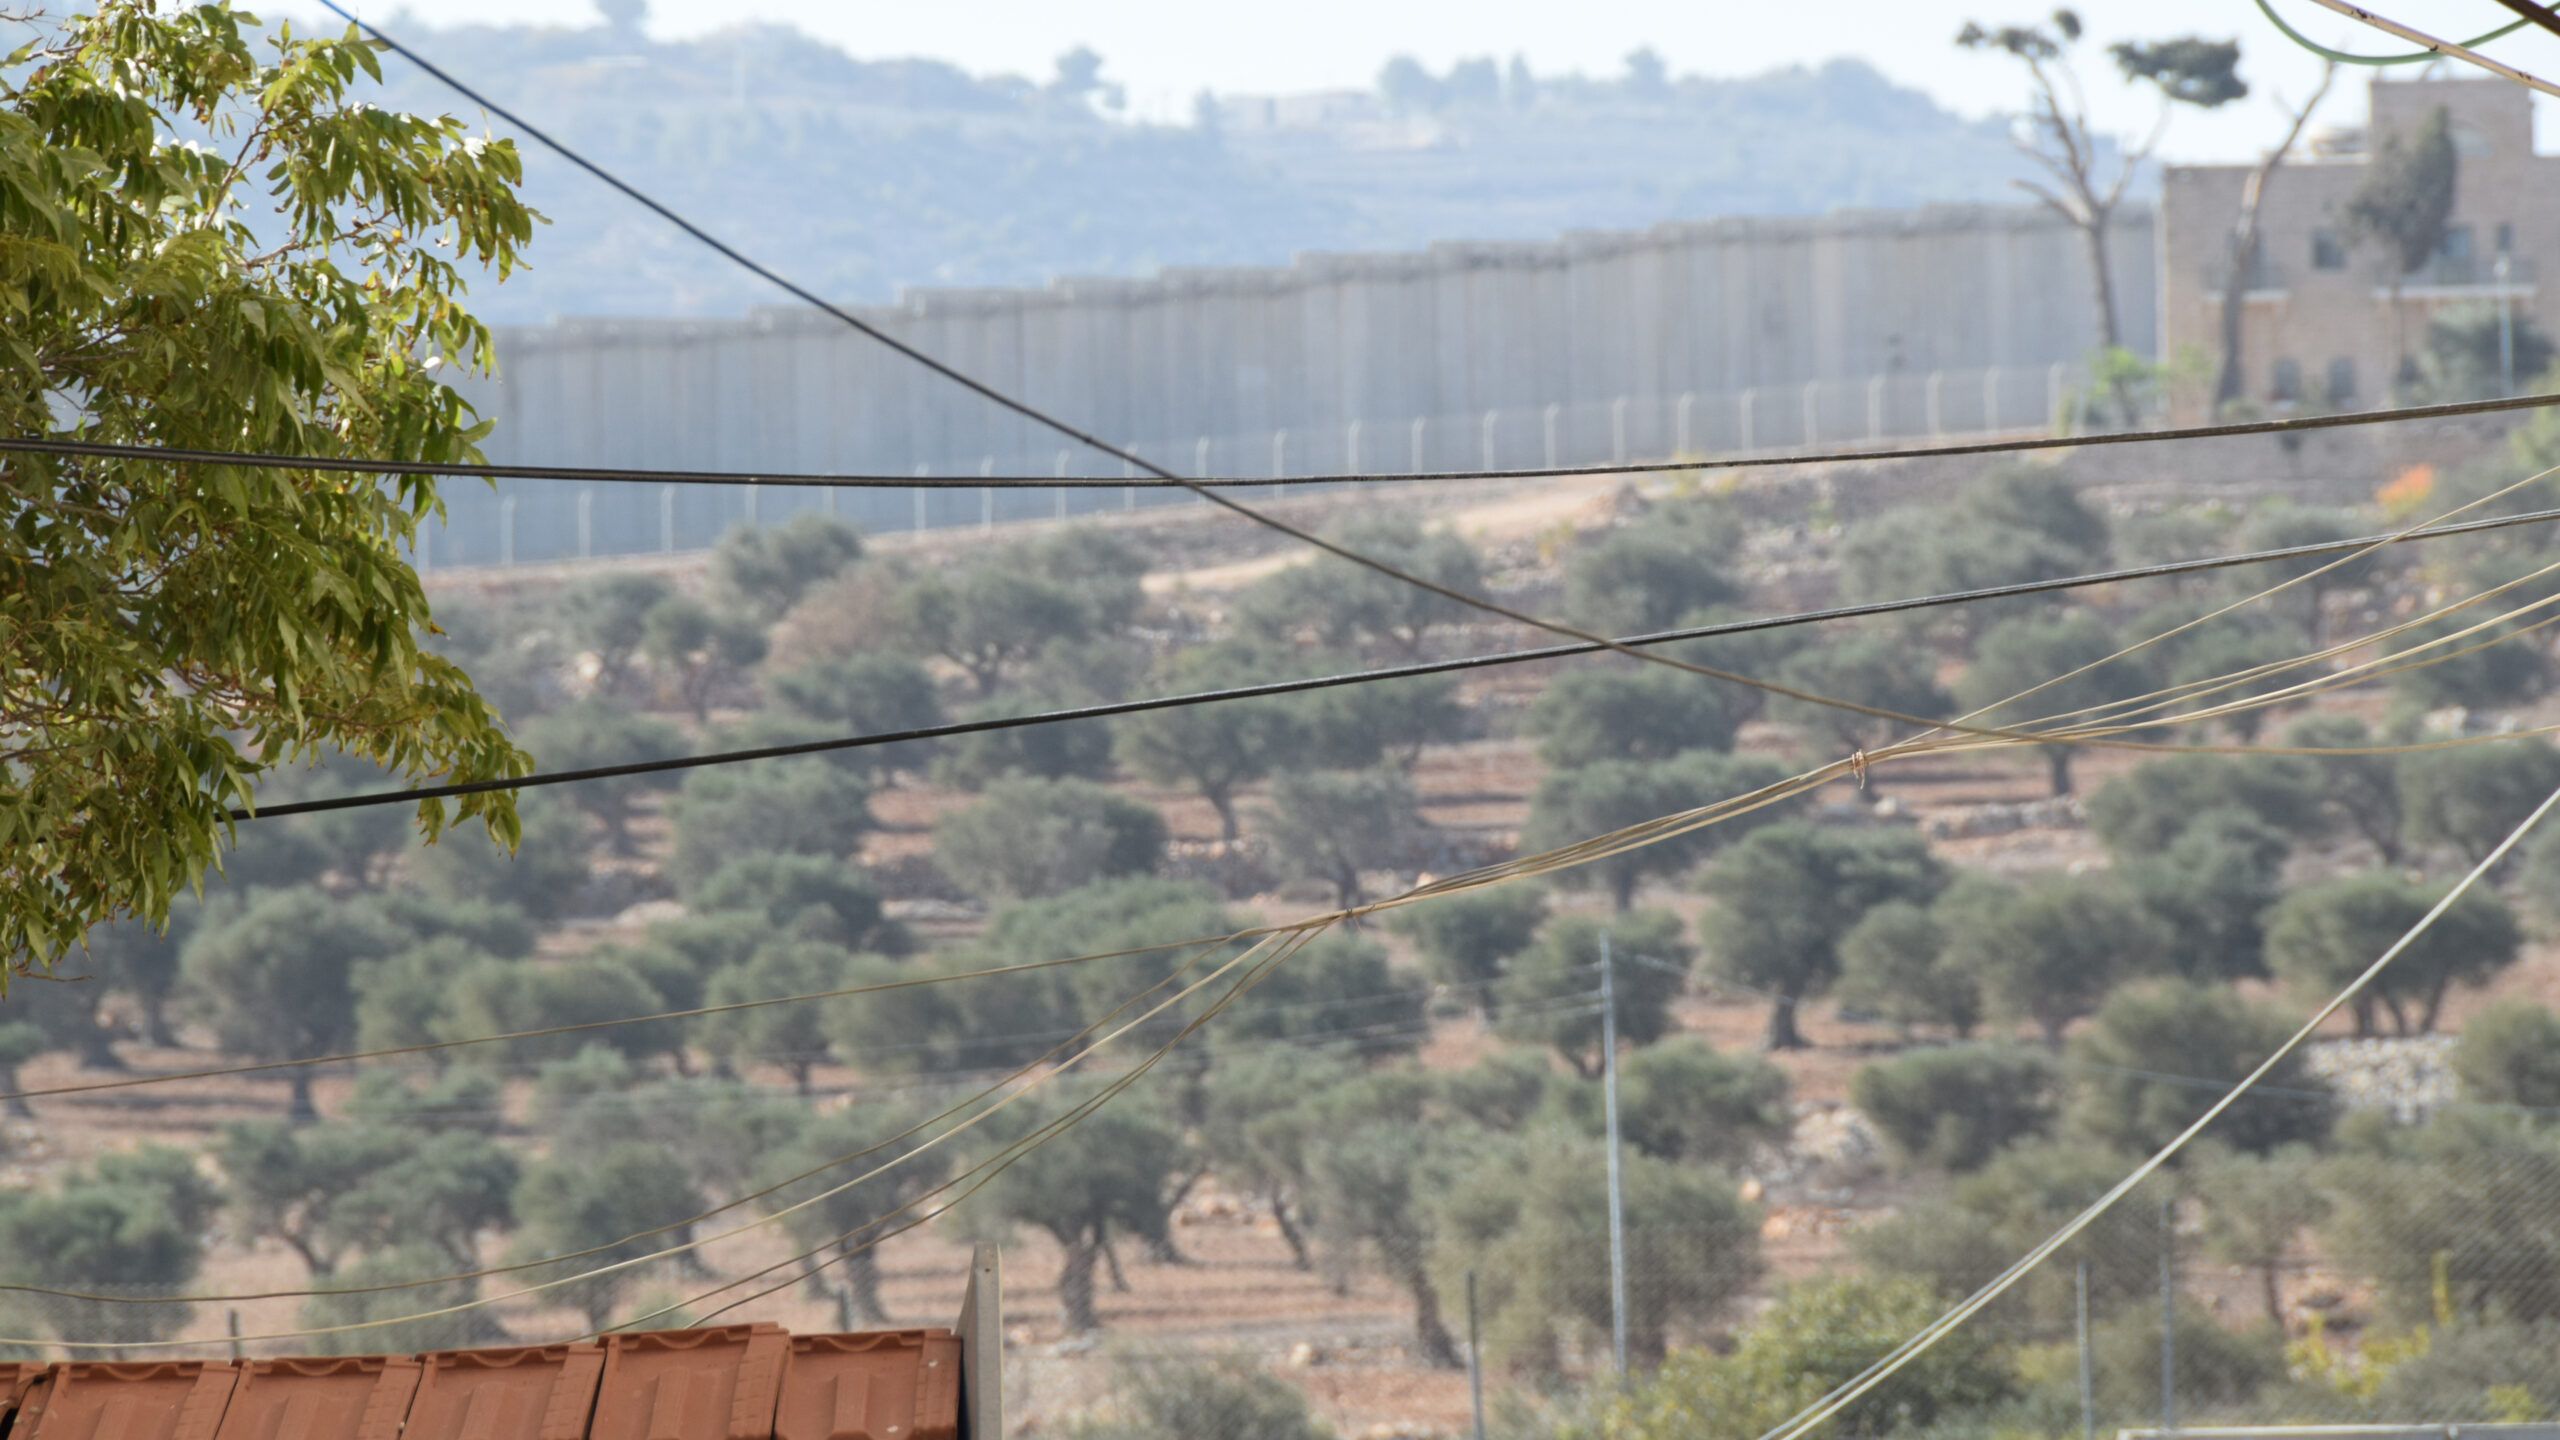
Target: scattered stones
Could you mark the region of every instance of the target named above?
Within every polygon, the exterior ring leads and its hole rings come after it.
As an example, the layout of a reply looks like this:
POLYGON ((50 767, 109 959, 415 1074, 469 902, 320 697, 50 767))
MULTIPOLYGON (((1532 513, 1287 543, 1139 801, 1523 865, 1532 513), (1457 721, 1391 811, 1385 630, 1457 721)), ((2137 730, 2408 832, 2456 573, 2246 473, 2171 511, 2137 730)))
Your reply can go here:
POLYGON ((2077 828, 2086 823, 2082 806, 2076 796, 2059 796, 2024 802, 1989 804, 1945 809, 1926 816, 1921 823, 1922 832, 1932 839, 1965 839, 2013 833, 2023 830, 2077 828))
POLYGON ((1285 1358, 1288 1367, 1300 1369, 1312 1368, 1322 1363, 1325 1358, 1324 1352, 1312 1342, 1301 1341, 1291 1346, 1285 1358))
POLYGON ((2306 1070, 2328 1083, 2343 1107, 2352 1110, 2379 1110, 2404 1123, 2416 1122, 2459 1099, 2458 1083, 2450 1066, 2450 1052, 2456 1037, 2445 1035, 2323 1041, 2309 1046, 2303 1051, 2306 1070))

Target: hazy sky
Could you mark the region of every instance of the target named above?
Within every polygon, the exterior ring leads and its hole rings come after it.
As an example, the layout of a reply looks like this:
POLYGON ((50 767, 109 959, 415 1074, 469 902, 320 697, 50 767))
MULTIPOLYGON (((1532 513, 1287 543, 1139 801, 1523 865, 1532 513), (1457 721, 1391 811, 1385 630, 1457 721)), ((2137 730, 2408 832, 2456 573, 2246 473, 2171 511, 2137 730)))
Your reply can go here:
MULTIPOLYGON (((1565 5, 1475 0, 1114 0, 1067 3, 1051 0, 722 0, 687 6, 656 0, 649 29, 668 39, 751 19, 791 23, 867 58, 927 55, 975 70, 1045 75, 1055 55, 1078 44, 1092 45, 1144 114, 1181 118, 1198 89, 1266 92, 1367 85, 1387 56, 1410 52, 1439 69, 1458 56, 1524 54, 1536 71, 1614 72, 1629 49, 1651 44, 1681 72, 1734 76, 1853 54, 1969 116, 2016 106, 2021 86, 2011 67, 1956 51, 1949 40, 1967 17, 1994 23, 2036 17, 2051 0, 1816 0, 1804 6, 1723 0, 1577 0, 1565 5)), ((2318 64, 2269 27, 2250 0, 2085 0, 2079 8, 2097 42, 2191 31, 2243 40, 2245 73, 2259 93, 2216 114, 2180 113, 2163 152, 2180 159, 2241 158, 2273 138, 2269 90, 2296 95, 2308 89, 2318 64)), ((409 0, 413 13, 443 18, 585 24, 596 14, 589 0, 409 0)), ((2447 38, 2462 38, 2513 17, 2489 0, 2396 0, 2388 13, 2447 38)), ((2303 31, 2334 45, 2372 52, 2402 48, 2304 0, 2275 0, 2303 31)), ((2093 106, 2107 129, 2147 130, 2155 110, 2150 99, 2107 81, 2101 64, 2090 64, 2093 106)), ((2560 78, 2560 41, 2526 33, 2500 43, 2499 54, 2528 69, 2560 78)), ((2323 114, 2351 122, 2363 111, 2361 84, 2347 87, 2323 114)), ((2544 149, 2560 148, 2560 105, 2543 104, 2544 149)), ((357 13, 388 22, 396 12, 389 0, 350 0, 357 13)), ((273 0, 258 8, 285 15, 319 13, 309 0, 273 0)), ((538 97, 514 97, 539 111, 538 97)))

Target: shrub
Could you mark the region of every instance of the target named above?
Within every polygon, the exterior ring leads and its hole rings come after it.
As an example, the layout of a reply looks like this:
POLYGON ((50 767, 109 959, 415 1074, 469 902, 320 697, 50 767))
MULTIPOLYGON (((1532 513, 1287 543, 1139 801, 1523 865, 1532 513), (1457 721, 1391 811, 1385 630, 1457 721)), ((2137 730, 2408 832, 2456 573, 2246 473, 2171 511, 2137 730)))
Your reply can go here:
POLYGON ((2490 1007, 2467 1022, 2452 1055, 2452 1065, 2466 1095, 2477 1101, 2535 1108, 2560 1108, 2560 1017, 2544 1006, 2511 1000, 2490 1007))
POLYGON ((2053 1124, 2057 1107, 2058 1069, 2048 1056, 2008 1045, 1980 1044, 1925 1050, 1864 1066, 1852 1076, 1851 1099, 1906 1161, 1959 1173, 1977 1170, 2016 1141, 2045 1134, 2053 1124))

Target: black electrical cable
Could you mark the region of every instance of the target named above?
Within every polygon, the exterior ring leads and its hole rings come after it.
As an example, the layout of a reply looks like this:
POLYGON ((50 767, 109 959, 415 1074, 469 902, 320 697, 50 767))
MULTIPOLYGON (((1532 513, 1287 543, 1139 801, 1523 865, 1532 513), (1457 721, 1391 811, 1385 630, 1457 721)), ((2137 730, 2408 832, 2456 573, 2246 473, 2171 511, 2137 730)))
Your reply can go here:
POLYGON ((1969 457, 2161 442, 2237 438, 2523 411, 2560 405, 2560 394, 2540 394, 2408 407, 2152 430, 1835 450, 1765 456, 1729 456, 1577 466, 1393 472, 1334 472, 1282 477, 1122 477, 995 475, 972 477, 901 476, 882 473, 734 471, 387 460, 362 457, 313 456, 30 437, 0 438, 0 453, 310 470, 338 473, 753 488, 866 489, 1127 489, 1256 488, 1643 475, 1723 469, 1799 467, 1826 464, 1969 457))
POLYGON ((680 771, 734 763, 850 750, 1257 698, 1264 698, 1384 681, 1451 673, 1852 619, 2338 554, 2385 543, 2403 543, 2560 521, 2560 509, 2544 509, 2387 535, 2319 542, 1902 599, 1687 627, 1609 641, 1575 642, 1313 677, 853 736, 486 780, 300 801, 230 812, 232 820, 243 821, 680 771))

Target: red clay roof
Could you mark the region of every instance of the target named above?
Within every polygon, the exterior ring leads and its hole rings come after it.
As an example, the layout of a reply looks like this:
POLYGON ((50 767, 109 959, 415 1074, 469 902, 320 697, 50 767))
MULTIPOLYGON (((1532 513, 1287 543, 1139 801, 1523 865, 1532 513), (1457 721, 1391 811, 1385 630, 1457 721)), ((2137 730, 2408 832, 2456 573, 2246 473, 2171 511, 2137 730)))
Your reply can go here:
POLYGON ((12 1440, 957 1440, 961 1344, 950 1330, 924 1329, 794 1337, 776 1325, 758 1324, 613 1336, 605 1342, 391 1356, 203 1362, 0 1364, 0 1430, 12 1440))

